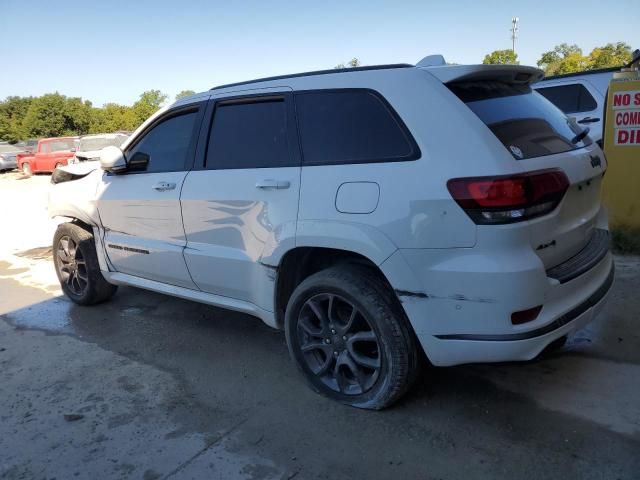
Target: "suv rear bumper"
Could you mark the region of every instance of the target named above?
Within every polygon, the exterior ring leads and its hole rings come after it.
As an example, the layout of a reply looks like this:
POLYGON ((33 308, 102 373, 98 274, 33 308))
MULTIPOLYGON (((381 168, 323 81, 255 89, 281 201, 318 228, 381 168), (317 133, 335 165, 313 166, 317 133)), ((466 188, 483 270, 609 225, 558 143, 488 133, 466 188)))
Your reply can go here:
POLYGON ((459 262, 460 252, 451 257, 428 261, 431 252, 396 252, 383 266, 428 357, 434 365, 445 366, 469 363, 531 360, 553 341, 583 327, 603 308, 614 278, 613 260, 608 250, 589 270, 562 283, 556 278, 549 277, 537 259, 522 252, 507 258, 493 258, 488 264, 484 259, 474 266, 471 257, 459 262), (536 306, 544 305, 536 320, 520 325, 512 325, 510 319, 511 313, 536 306), (421 289, 410 288, 408 284, 421 285, 421 289), (428 266, 420 268, 423 259, 428 266), (464 293, 442 294, 443 291, 464 293), (403 283, 413 273, 413 279, 403 283))
POLYGON ((496 342, 509 341, 517 341, 535 339, 557 331, 563 327, 583 317, 586 312, 600 304, 608 293, 613 283, 614 277, 614 267, 612 266, 609 274, 605 282, 590 296, 584 301, 563 315, 544 326, 531 330, 517 333, 499 334, 478 334, 480 335, 468 334, 436 335, 434 336, 441 340, 466 340, 496 342))

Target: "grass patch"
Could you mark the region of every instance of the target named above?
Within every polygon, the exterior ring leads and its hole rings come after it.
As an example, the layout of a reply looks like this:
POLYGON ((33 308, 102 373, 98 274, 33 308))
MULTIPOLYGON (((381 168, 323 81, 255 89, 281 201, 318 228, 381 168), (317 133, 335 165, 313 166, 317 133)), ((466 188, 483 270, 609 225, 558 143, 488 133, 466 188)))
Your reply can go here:
POLYGON ((640 255, 640 227, 620 226, 616 226, 611 229, 612 237, 612 248, 615 253, 626 255, 640 255))

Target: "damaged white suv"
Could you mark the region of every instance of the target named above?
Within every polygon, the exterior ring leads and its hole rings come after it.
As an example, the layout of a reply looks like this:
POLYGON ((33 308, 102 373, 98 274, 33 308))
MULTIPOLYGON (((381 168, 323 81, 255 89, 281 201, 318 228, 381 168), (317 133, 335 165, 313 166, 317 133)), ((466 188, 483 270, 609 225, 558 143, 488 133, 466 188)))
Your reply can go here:
POLYGON ((614 277, 606 214, 600 202, 600 188, 606 165, 603 154, 582 129, 529 86, 544 75, 538 69, 520 66, 443 66, 429 58, 417 65, 393 65, 324 71, 263 79, 218 87, 163 108, 144 123, 121 148, 109 147, 102 151, 100 169, 75 172, 72 167, 57 170, 50 197, 50 214, 70 218, 54 235, 54 262, 63 290, 76 304, 95 304, 112 297, 118 285, 129 285, 252 314, 271 326, 285 330, 291 356, 313 389, 341 402, 362 408, 381 409, 401 397, 417 376, 422 354, 435 366, 532 359, 551 343, 588 323, 602 307, 614 277))

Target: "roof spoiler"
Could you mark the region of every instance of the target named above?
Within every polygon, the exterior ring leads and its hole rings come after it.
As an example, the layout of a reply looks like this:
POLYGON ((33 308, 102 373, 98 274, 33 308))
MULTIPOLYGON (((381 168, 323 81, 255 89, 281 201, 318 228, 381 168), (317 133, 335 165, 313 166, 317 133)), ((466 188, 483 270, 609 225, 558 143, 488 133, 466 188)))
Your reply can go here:
POLYGON ((428 66, 422 67, 445 84, 472 81, 498 81, 511 84, 531 84, 541 80, 544 76, 544 72, 540 69, 528 66, 512 65, 444 65, 440 66, 428 66))

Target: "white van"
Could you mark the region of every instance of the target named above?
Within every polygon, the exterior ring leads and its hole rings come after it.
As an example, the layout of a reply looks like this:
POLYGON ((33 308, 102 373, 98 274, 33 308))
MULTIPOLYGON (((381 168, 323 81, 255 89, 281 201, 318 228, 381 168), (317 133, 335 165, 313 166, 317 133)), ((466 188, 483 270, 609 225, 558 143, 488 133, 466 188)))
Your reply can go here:
POLYGON ((574 117, 578 124, 590 128, 589 136, 602 147, 604 111, 605 101, 608 87, 614 73, 620 71, 620 67, 612 68, 581 72, 547 77, 532 86, 533 88, 543 95, 570 117, 574 117))

